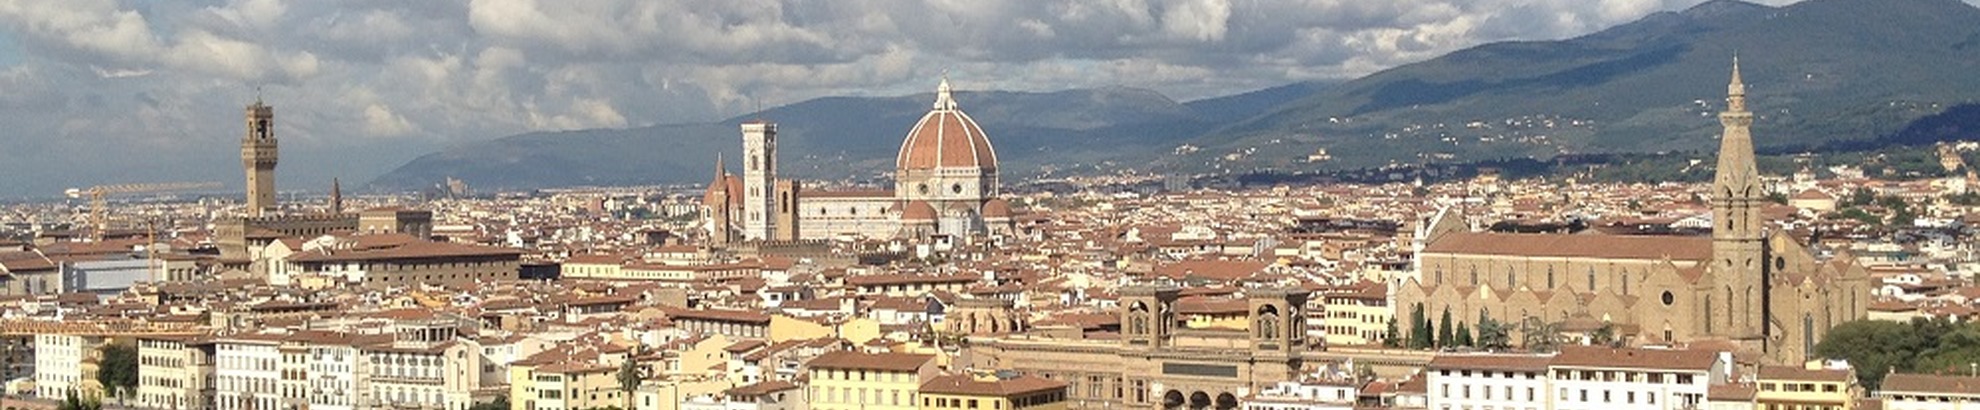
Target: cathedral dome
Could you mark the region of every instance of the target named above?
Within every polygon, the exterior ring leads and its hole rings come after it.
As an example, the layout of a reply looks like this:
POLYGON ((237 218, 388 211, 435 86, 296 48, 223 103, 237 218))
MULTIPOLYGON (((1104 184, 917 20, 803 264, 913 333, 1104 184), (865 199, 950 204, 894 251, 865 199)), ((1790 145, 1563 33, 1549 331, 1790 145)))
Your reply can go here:
POLYGON ((932 109, 912 128, 906 137, 897 157, 897 169, 902 170, 931 170, 939 168, 977 168, 994 171, 998 163, 988 137, 976 123, 955 105, 948 82, 945 78, 938 88, 937 98, 932 109))

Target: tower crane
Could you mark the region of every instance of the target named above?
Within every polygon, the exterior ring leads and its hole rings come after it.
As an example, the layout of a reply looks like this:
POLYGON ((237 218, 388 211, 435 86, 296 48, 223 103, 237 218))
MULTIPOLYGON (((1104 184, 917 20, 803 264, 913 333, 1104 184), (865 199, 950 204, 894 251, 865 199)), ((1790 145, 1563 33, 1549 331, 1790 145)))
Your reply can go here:
POLYGON ((69 198, 81 198, 87 196, 90 202, 90 223, 93 229, 93 239, 100 241, 104 232, 108 227, 104 215, 106 208, 106 196, 119 194, 147 193, 220 188, 221 184, 217 182, 173 182, 169 183, 146 183, 103 185, 86 188, 70 188, 64 192, 69 198))

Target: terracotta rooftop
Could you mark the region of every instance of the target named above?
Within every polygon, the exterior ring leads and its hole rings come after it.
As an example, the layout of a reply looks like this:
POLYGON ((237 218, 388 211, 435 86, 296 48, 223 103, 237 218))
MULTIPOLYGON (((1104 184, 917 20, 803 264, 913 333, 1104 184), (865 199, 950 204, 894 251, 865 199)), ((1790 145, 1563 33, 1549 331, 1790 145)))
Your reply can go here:
POLYGON ((1667 257, 1674 260, 1702 261, 1711 258, 1711 239, 1707 237, 1671 236, 1641 236, 1578 234, 1523 234, 1457 232, 1447 234, 1427 246, 1422 254, 1477 254, 1540 257, 1574 257, 1618 259, 1655 260, 1667 257))
POLYGON ((809 361, 806 366, 813 368, 878 370, 902 372, 914 372, 933 359, 933 355, 901 353, 868 353, 849 351, 834 351, 822 355, 809 361))
POLYGON ((1980 396, 1980 377, 1897 373, 1886 376, 1881 387, 1882 394, 1952 394, 1976 396, 1980 396))
POLYGON ((1024 375, 1006 379, 980 380, 969 375, 959 374, 938 376, 922 384, 920 388, 920 394, 945 394, 970 396, 1010 398, 1052 391, 1064 391, 1067 387, 1067 383, 1034 376, 1024 375))

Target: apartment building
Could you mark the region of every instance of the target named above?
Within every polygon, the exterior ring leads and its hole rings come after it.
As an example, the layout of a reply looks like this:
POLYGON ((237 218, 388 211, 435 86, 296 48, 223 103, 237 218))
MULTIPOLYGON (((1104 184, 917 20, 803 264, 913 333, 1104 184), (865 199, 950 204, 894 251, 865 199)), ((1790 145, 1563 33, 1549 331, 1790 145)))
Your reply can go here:
POLYGON ((870 353, 847 351, 838 351, 824 354, 808 362, 809 382, 806 399, 809 410, 909 410, 918 408, 919 390, 924 380, 931 380, 936 374, 936 365, 933 355, 898 353, 870 353))

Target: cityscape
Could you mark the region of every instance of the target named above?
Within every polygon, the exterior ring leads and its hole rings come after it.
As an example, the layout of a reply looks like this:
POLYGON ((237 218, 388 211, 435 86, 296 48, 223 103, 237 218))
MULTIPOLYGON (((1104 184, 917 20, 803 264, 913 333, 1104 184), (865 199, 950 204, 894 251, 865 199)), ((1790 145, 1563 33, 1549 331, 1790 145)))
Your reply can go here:
MULTIPOLYGON (((1883 110, 1831 122, 1886 121, 1872 138, 1818 143, 1800 109, 1817 70, 1830 66, 1702 41, 1682 46, 1712 67, 1642 93, 1710 89, 1628 121, 1687 121, 1668 136, 1630 147, 1703 145, 1694 149, 1596 151, 1627 125, 1560 101, 1561 111, 1353 128, 1420 114, 1468 84, 1454 82, 1368 100, 1349 116, 1299 117, 1329 92, 1513 43, 1490 43, 1335 84, 1308 83, 1188 102, 1196 121, 1098 124, 1079 134, 1009 118, 1071 121, 1006 101, 1053 95, 1127 97, 1129 90, 1024 94, 967 86, 1005 82, 980 69, 917 77, 908 97, 827 102, 913 108, 876 118, 830 118, 886 138, 885 150, 822 151, 817 106, 807 101, 678 129, 720 128, 720 141, 661 139, 670 152, 641 153, 660 176, 635 185, 498 177, 559 168, 542 157, 472 158, 449 167, 415 166, 454 151, 425 155, 374 182, 295 187, 286 170, 325 151, 284 152, 289 130, 308 129, 320 114, 289 110, 291 92, 244 95, 227 118, 230 145, 196 147, 229 157, 227 183, 160 170, 0 204, 0 408, 13 409, 310 410, 997 410, 1670 409, 1839 410, 1980 408, 1980 258, 1974 249, 1980 214, 1980 117, 1968 112, 1980 88, 1939 87, 1966 100, 1865 101, 1883 110), (1127 133, 1200 132, 1198 138, 1115 148, 1127 133)), ((1816 0, 1776 6, 1714 0, 1564 41, 1611 41, 1670 26, 1686 34, 1851 9, 1941 10, 1980 21, 1980 7, 1956 0, 1816 0)), ((1640 70, 1616 68, 1660 50, 1565 71, 1578 82, 1640 70)), ((563 143, 625 150, 575 131, 563 143)), ((0 27, 26 13, 0 5, 0 27)), ((1592 84, 1535 86, 1564 94, 1592 84)))

